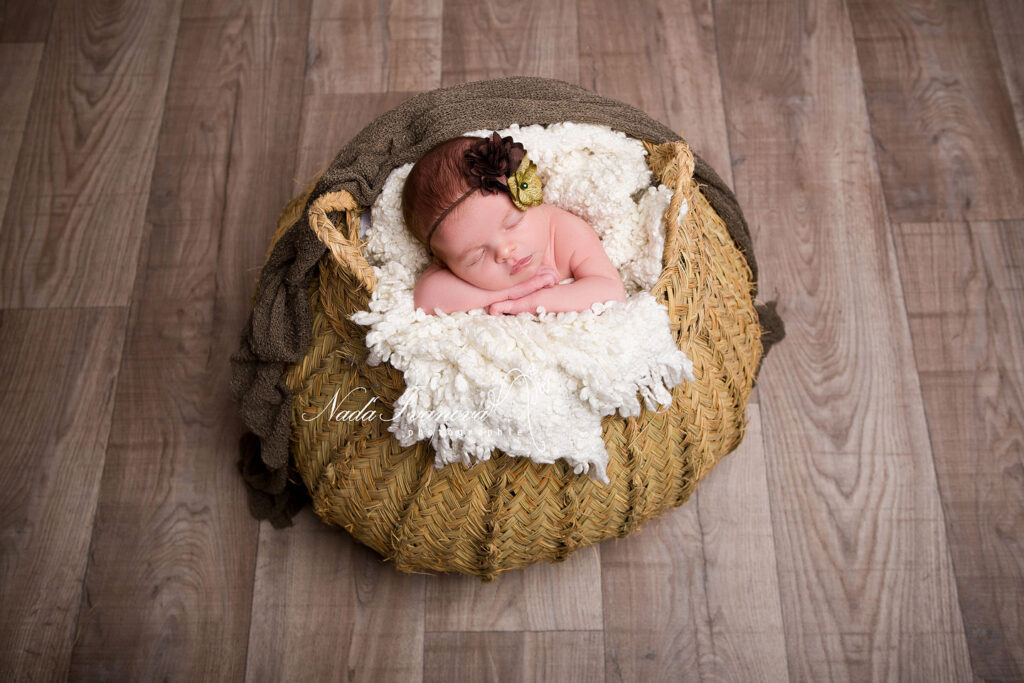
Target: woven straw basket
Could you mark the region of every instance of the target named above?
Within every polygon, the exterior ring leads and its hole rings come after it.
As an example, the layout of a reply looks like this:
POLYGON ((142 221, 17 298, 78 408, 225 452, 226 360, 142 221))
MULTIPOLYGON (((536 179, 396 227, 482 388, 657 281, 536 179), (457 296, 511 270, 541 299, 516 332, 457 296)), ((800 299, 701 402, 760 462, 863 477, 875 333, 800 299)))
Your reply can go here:
MULTIPOLYGON (((352 313, 366 309, 377 279, 363 254, 359 231, 361 208, 346 191, 323 194, 310 206, 309 225, 328 247, 308 290, 313 317, 312 340, 306 356, 286 370, 284 380, 293 391, 291 452, 318 515, 327 523, 339 526, 404 572, 461 572, 493 581, 496 574, 540 561, 561 562, 577 549, 613 537, 624 537, 648 519, 687 501, 699 480, 742 440, 746 425, 745 408, 762 352, 761 331, 752 299, 752 272, 727 230, 693 181, 693 156, 684 140, 657 145, 643 141, 654 177, 674 191, 664 222, 666 232, 663 271, 650 293, 667 307, 671 329, 678 345, 693 362, 694 382, 684 381, 672 390, 673 405, 661 414, 645 409, 638 417, 605 416, 600 424, 609 453, 608 487, 572 470, 563 460, 549 465, 500 453, 471 467, 455 463, 436 470, 433 450, 426 439, 404 449, 388 430, 391 407, 405 389, 402 373, 387 363, 366 365, 365 328, 348 320, 352 313), (340 410, 357 412, 369 402, 387 419, 331 420, 322 408, 337 392, 340 410), (690 207, 680 224, 678 217, 684 197, 690 207)), ((305 193, 288 204, 280 218, 274 241, 298 218, 316 181, 305 193)))

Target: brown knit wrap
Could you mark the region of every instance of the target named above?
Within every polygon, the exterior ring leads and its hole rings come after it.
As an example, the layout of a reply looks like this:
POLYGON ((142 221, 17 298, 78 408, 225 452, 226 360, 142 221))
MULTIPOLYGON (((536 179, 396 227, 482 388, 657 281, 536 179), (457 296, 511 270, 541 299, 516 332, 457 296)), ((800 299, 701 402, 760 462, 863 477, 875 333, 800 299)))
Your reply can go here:
MULTIPOLYGON (((241 337, 239 350, 231 356, 231 390, 247 428, 253 433, 241 436, 239 466, 248 487, 250 512, 258 519, 269 519, 275 527, 290 526, 292 517, 308 500, 308 495, 289 457, 292 393, 282 378, 287 367, 304 357, 311 340, 312 315, 306 290, 327 247, 318 239, 309 226, 308 209, 323 194, 346 189, 361 207, 371 207, 393 169, 414 161, 439 142, 479 129, 501 130, 511 125, 551 124, 566 121, 604 125, 633 137, 656 143, 679 140, 681 136, 637 108, 564 81, 544 78, 518 76, 491 80, 471 82, 425 92, 378 116, 343 148, 317 182, 301 214, 274 245, 260 273, 249 318, 241 337)), ((756 287, 758 275, 749 230, 733 192, 701 157, 695 154, 694 178, 749 264, 756 287)), ((785 335, 774 301, 756 307, 763 333, 764 354, 785 335)))

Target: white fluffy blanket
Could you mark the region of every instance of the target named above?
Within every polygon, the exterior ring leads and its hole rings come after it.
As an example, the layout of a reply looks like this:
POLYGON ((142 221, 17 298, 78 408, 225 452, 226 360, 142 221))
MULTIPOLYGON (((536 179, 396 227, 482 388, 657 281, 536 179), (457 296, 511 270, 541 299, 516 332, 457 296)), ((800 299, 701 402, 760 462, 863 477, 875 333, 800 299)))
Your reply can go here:
MULTIPOLYGON (((366 337, 370 365, 386 361, 403 372, 407 389, 396 402, 389 430, 403 447, 428 438, 436 454, 435 466, 489 459, 495 450, 546 464, 564 458, 574 469, 606 484, 608 455, 601 431, 601 418, 617 411, 624 417, 640 414, 639 392, 650 410, 668 408, 671 389, 685 379, 693 381, 692 362, 674 345, 666 309, 647 292, 660 274, 665 231, 661 220, 672 194, 664 185, 653 185, 641 143, 605 126, 566 122, 547 126, 513 126, 498 132, 522 142, 537 165, 544 185, 545 201, 580 215, 594 227, 626 287, 627 302, 595 303, 589 311, 491 316, 483 309, 437 316, 413 309, 413 286, 428 262, 426 250, 405 231, 400 209, 400 191, 412 163, 394 170, 374 205, 365 253, 379 280, 368 310, 352 314, 352 321, 371 328, 366 337)), ((465 134, 483 136, 491 134, 483 129, 465 134)))

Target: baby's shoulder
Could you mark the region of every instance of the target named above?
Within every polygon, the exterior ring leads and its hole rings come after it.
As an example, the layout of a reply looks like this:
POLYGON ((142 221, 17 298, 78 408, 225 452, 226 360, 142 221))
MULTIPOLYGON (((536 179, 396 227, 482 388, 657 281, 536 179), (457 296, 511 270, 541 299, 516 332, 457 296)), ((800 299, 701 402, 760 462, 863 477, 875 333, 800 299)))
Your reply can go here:
POLYGON ((426 268, 421 273, 421 277, 425 275, 447 270, 447 266, 435 256, 432 256, 426 268))
POLYGON ((569 258, 578 249, 591 247, 600 243, 599 237, 589 222, 574 213, 552 206, 552 211, 549 213, 552 241, 556 254, 560 254, 565 258, 569 258))
POLYGON ((550 207, 549 216, 551 231, 551 250, 556 269, 563 278, 573 276, 573 264, 579 261, 581 253, 590 251, 590 242, 598 239, 593 229, 587 221, 573 213, 557 207, 550 207))
POLYGON ((416 286, 421 287, 427 284, 435 281, 439 279, 444 279, 446 274, 450 274, 450 271, 442 264, 437 261, 432 259, 428 266, 422 270, 416 279, 416 286))
POLYGON ((592 227, 586 220, 574 213, 551 205, 545 205, 547 209, 551 227, 556 237, 577 234, 581 232, 588 233, 595 233, 592 227))

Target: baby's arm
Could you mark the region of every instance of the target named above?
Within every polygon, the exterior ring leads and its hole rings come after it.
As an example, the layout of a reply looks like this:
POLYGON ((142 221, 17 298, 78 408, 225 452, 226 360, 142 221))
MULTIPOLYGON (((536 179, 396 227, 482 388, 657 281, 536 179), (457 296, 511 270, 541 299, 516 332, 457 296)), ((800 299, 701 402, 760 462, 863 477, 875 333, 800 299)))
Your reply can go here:
POLYGON ((574 282, 549 288, 541 289, 520 298, 492 303, 487 310, 491 314, 535 312, 538 306, 543 306, 547 312, 583 311, 589 309, 594 302, 625 301, 626 297, 621 277, 609 259, 598 236, 586 221, 568 212, 563 212, 557 216, 555 227, 559 232, 558 239, 574 247, 568 263, 574 282))
POLYGON ((446 268, 438 269, 424 273, 417 282, 414 289, 414 308, 421 308, 429 314, 433 314, 436 307, 446 313, 461 312, 479 308, 485 308, 494 303, 524 296, 542 287, 549 287, 558 281, 557 274, 549 267, 543 265, 533 277, 510 288, 499 290, 485 290, 463 280, 446 268))

